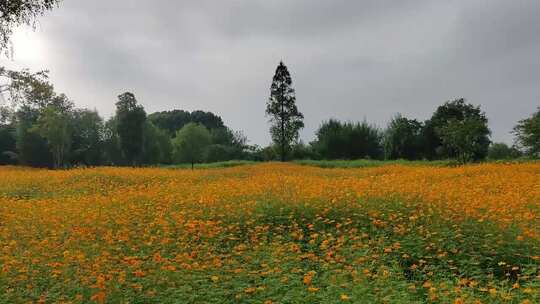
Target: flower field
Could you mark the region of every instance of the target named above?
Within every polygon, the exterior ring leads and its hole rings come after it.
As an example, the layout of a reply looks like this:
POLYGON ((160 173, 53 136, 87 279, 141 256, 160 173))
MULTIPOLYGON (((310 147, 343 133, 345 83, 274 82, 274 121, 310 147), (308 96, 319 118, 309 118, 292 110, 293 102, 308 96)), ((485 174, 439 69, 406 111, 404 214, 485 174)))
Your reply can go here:
POLYGON ((390 165, 373 168, 347 169, 327 169, 290 164, 268 163, 227 168, 199 170, 139 168, 102 168, 56 171, 11 167, 0 168, 0 303, 347 303, 540 303, 540 163, 474 165, 454 168, 442 167, 390 165))

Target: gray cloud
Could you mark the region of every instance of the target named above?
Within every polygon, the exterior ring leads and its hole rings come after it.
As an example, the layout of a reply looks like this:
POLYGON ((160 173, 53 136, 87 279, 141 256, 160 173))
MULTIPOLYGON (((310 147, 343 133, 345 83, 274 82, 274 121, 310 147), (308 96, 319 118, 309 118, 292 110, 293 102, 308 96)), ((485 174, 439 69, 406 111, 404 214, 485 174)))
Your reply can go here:
POLYGON ((427 119, 438 105, 451 98, 466 97, 472 104, 480 104, 489 117, 494 140, 512 142, 510 132, 516 121, 530 115, 540 104, 540 70, 539 1, 484 0, 474 1, 381 1, 314 0, 284 1, 245 0, 213 1, 209 0, 189 1, 70 0, 41 20, 39 30, 30 37, 38 37, 43 46, 31 59, 17 57, 6 65, 39 69, 48 68, 59 91, 65 92, 79 105, 97 109, 106 116, 113 113, 116 96, 126 90, 133 91, 149 112, 177 108, 192 110, 201 109, 216 112, 233 128, 243 130, 253 143, 267 144, 269 139, 264 111, 272 75, 279 60, 283 59, 292 72, 300 109, 306 116, 306 128, 301 132, 304 141, 310 141, 321 121, 332 117, 349 120, 366 119, 383 127, 392 115, 399 113, 420 119, 427 119))

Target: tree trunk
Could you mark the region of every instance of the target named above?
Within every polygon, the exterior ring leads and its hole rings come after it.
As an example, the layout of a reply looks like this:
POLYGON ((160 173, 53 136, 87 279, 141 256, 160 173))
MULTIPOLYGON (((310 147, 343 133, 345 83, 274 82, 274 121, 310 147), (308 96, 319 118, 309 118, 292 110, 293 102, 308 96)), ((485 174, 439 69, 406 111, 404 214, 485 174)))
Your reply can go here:
POLYGON ((283 111, 284 113, 284 105, 282 100, 281 105, 281 162, 284 162, 285 160, 285 136, 284 131, 285 133, 285 128, 284 123, 285 125, 284 118, 285 120, 284 116, 283 111))
POLYGON ((194 170, 194 163, 192 160, 191 165, 191 169, 194 170))

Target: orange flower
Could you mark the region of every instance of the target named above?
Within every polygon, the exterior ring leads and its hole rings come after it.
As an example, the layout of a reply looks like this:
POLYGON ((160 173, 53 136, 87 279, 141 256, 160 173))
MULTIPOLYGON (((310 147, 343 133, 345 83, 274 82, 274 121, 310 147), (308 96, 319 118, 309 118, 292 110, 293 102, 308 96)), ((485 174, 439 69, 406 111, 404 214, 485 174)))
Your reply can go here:
POLYGON ((93 301, 97 302, 97 303, 101 304, 105 303, 105 292, 101 291, 100 291, 95 294, 91 296, 90 300, 93 301))

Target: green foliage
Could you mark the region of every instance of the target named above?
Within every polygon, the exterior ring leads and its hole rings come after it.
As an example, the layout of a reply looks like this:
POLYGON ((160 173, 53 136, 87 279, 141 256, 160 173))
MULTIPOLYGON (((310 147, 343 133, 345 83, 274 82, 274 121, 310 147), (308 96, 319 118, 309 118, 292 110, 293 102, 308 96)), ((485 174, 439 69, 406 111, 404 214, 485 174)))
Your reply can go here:
MULTIPOLYGON (((193 169, 207 169, 226 168, 247 165, 253 165, 258 163, 254 161, 242 160, 230 160, 228 161, 214 162, 194 164, 193 169)), ((178 164, 168 165, 162 165, 161 167, 165 168, 176 169, 182 169, 191 168, 191 164, 183 163, 178 164)))
POLYGON ((35 132, 30 131, 33 125, 37 120, 40 112, 27 106, 23 106, 17 111, 16 116, 17 123, 16 130, 16 145, 19 164, 40 167, 52 167, 52 156, 45 139, 35 132))
POLYGON ((177 133, 172 143, 173 147, 173 158, 175 163, 190 163, 193 169, 194 163, 205 161, 208 149, 211 143, 211 139, 210 132, 202 125, 194 123, 189 123, 180 130, 177 133))
POLYGON ((206 112, 198 110, 191 112, 190 117, 190 122, 201 124, 210 130, 214 129, 223 128, 225 127, 221 118, 221 117, 218 116, 210 112, 206 112))
POLYGON ((182 127, 191 122, 198 123, 203 125, 210 130, 225 128, 222 118, 210 112, 206 112, 198 110, 190 113, 190 112, 182 110, 173 110, 171 111, 165 111, 153 113, 148 116, 148 119, 157 127, 168 132, 171 137, 175 136, 176 132, 182 128, 182 127))
POLYGON ((518 150, 513 147, 509 147, 507 144, 503 143, 492 143, 489 148, 488 153, 488 159, 493 160, 505 160, 514 159, 520 157, 521 155, 520 151, 518 150))
POLYGON ((68 114, 61 109, 53 105, 49 105, 43 109, 36 122, 29 131, 39 134, 42 137, 46 139, 54 160, 54 168, 59 168, 64 166, 67 155, 71 146, 71 132, 68 114))
POLYGON ((168 132, 171 137, 175 135, 176 131, 180 130, 182 127, 191 121, 190 113, 188 111, 180 110, 172 110, 170 111, 156 112, 148 115, 148 120, 157 127, 168 132))
POLYGON ((304 127, 303 119, 304 115, 297 110, 295 91, 292 86, 292 79, 288 70, 282 61, 281 61, 276 70, 271 86, 270 92, 270 97, 267 103, 266 114, 270 117, 269 121, 271 125, 270 130, 273 142, 280 148, 279 152, 281 161, 285 161, 286 155, 289 151, 292 143, 298 139, 300 129, 304 127))
POLYGON ((72 163, 77 164, 83 164, 89 166, 94 166, 102 164, 104 159, 104 147, 103 143, 104 127, 103 120, 96 111, 92 111, 87 109, 75 109, 71 114, 72 146, 71 156, 70 158, 72 163))
POLYGON ((212 144, 208 146, 205 161, 208 162, 221 162, 236 159, 240 159, 242 156, 235 148, 230 146, 219 144, 212 144))
POLYGON ((426 122, 426 143, 430 145, 428 155, 435 155, 439 158, 459 158, 462 162, 464 157, 468 160, 479 160, 484 159, 487 155, 488 149, 490 142, 490 131, 488 127, 488 120, 484 113, 479 108, 467 103, 464 98, 446 102, 436 110, 429 122, 426 122), (466 144, 464 140, 472 140, 466 144), (474 133, 466 134, 473 131, 474 133))
POLYGON ((380 130, 374 126, 370 125, 365 121, 361 123, 342 122, 332 119, 322 124, 316 132, 316 140, 313 144, 315 151, 324 159, 357 159, 362 158, 381 159, 383 153, 381 145, 382 135, 380 130))
POLYGON ((240 132, 235 132, 226 127, 222 127, 218 128, 210 129, 211 141, 212 144, 209 148, 206 161, 213 162, 242 159, 245 157, 245 153, 247 138, 240 132))
POLYGON ((147 121, 144 126, 144 130, 143 161, 144 164, 166 164, 171 162, 172 152, 172 146, 170 138, 166 131, 162 130, 158 128, 149 121, 147 121))
POLYGON ((291 157, 293 160, 310 159, 317 159, 318 157, 317 153, 315 152, 313 148, 309 145, 304 144, 301 140, 299 142, 292 146, 291 153, 291 157))
POLYGON ((423 125, 416 120, 403 117, 398 115, 392 119, 384 135, 383 144, 386 159, 406 159, 410 160, 421 159, 423 156, 423 152, 424 138, 422 133, 423 125))
POLYGON ((520 147, 524 149, 526 154, 532 157, 540 157, 540 107, 538 111, 528 118, 520 121, 514 128, 514 133, 516 136, 516 142, 520 147))
POLYGON ((262 148, 258 146, 256 146, 252 147, 252 151, 247 154, 250 155, 250 159, 252 160, 259 161, 275 161, 280 159, 280 156, 278 151, 279 149, 280 148, 275 145, 270 145, 262 148))
POLYGON ((133 93, 127 92, 118 96, 119 101, 116 104, 117 108, 116 113, 116 125, 120 148, 126 161, 130 165, 135 165, 139 163, 141 159, 143 150, 143 136, 144 126, 146 119, 146 113, 141 105, 138 105, 135 97, 133 93))
POLYGON ((16 138, 17 158, 21 164, 36 166, 58 167, 69 151, 65 149, 69 144, 64 145, 68 140, 61 144, 59 138, 66 138, 66 132, 61 125, 68 125, 68 113, 73 109, 73 103, 63 94, 56 94, 53 86, 48 80, 48 73, 44 71, 36 73, 32 73, 27 70, 15 71, 0 68, 0 77, 7 78, 9 83, 0 88, 0 92, 8 94, 8 100, 11 108, 6 112, 15 113, 2 120, 10 120, 16 127, 16 138), (57 113, 63 113, 60 117, 57 113), (54 152, 50 154, 49 149, 54 152))
POLYGON ((443 166, 451 166, 453 162, 446 160, 430 161, 422 160, 418 160, 412 161, 400 159, 398 160, 382 160, 360 159, 355 160, 299 160, 294 162, 298 164, 318 167, 325 168, 363 168, 376 167, 388 165, 395 165, 418 166, 432 166, 436 167, 443 166))
MULTIPOLYGON (((476 118, 466 118, 462 120, 451 120, 438 129, 438 134, 444 147, 455 155, 460 162, 464 163, 475 160, 478 160, 480 156, 485 156, 487 154, 486 147, 486 134, 489 134, 486 123, 476 118)), ((489 139, 487 143, 489 144, 489 139)))
POLYGON ((112 117, 104 124, 103 141, 104 148, 105 154, 105 160, 107 164, 112 165, 124 165, 126 164, 120 145, 119 138, 117 130, 117 121, 116 117, 112 117))
POLYGON ((11 164, 16 164, 16 147, 15 132, 15 128, 11 125, 6 125, 0 124, 0 165, 11 164))
POLYGON ((42 108, 51 103, 55 96, 53 85, 49 82, 48 71, 41 71, 36 73, 32 73, 28 70, 16 71, 8 70, 4 68, 0 68, 0 77, 6 78, 8 84, 0 86, 0 93, 8 93, 8 98, 13 108, 23 107, 24 106, 32 108, 42 108))

